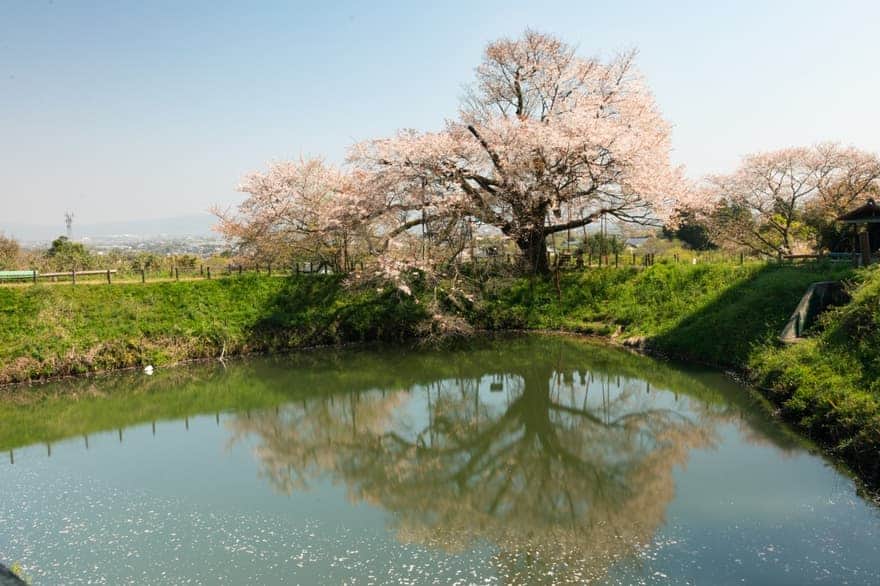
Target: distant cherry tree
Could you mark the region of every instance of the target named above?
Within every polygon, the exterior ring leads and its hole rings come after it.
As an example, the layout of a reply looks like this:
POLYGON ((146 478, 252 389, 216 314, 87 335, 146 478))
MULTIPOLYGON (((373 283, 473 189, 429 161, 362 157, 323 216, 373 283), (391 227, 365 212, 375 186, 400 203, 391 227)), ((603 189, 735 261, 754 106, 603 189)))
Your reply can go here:
POLYGON ((875 191, 880 175, 880 160, 876 155, 833 143, 824 143, 813 147, 790 148, 745 156, 737 170, 730 174, 708 177, 707 198, 718 202, 708 221, 714 240, 723 243, 732 243, 761 254, 780 257, 795 252, 798 246, 814 245, 817 234, 815 222, 810 222, 808 210, 812 210, 812 218, 819 217, 831 222, 840 214, 875 191))
POLYGON ((19 261, 21 249, 18 241, 11 237, 6 236, 2 233, 0 233, 0 270, 5 269, 16 269, 19 261))

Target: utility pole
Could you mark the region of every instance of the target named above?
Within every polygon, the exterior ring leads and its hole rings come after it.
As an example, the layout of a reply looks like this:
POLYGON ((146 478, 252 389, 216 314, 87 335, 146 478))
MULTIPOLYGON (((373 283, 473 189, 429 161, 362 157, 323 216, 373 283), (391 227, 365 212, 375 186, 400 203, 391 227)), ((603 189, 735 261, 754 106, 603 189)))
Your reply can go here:
POLYGON ((66 211, 64 215, 65 217, 66 232, 68 239, 72 239, 72 227, 74 218, 74 214, 70 211, 66 211))

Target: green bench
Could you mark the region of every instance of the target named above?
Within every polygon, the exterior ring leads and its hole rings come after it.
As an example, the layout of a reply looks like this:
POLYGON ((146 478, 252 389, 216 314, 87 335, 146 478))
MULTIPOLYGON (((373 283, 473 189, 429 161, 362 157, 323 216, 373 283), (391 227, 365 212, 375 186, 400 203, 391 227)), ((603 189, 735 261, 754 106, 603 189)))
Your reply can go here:
POLYGON ((31 280, 35 279, 37 275, 37 271, 33 270, 2 270, 0 273, 0 281, 23 280, 31 280))

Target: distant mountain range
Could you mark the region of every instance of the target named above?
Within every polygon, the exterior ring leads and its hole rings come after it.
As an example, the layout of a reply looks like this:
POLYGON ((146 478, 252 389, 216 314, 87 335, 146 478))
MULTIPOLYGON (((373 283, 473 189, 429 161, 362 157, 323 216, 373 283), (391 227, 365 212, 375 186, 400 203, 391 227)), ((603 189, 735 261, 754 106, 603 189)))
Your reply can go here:
MULTIPOLYGON (((109 222, 89 224, 73 224, 73 236, 75 240, 126 236, 135 239, 145 239, 161 237, 206 236, 215 235, 211 228, 218 222, 215 216, 206 213, 168 218, 109 222)), ((55 225, 33 225, 0 221, 0 232, 8 236, 12 236, 22 242, 39 242, 50 241, 57 237, 66 233, 66 229, 62 221, 55 225)))

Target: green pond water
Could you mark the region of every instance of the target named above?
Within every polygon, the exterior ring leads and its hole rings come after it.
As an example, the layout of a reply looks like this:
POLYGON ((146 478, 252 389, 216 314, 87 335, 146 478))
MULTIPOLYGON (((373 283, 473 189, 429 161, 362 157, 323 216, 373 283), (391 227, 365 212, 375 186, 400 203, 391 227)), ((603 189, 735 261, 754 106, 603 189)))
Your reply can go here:
POLYGON ((774 419, 751 393, 716 373, 671 365, 571 337, 531 336, 475 341, 465 349, 437 351, 385 347, 315 351, 271 359, 252 359, 69 382, 0 394, 0 562, 20 564, 33 584, 552 584, 880 584, 880 512, 857 495, 854 483, 774 419))

